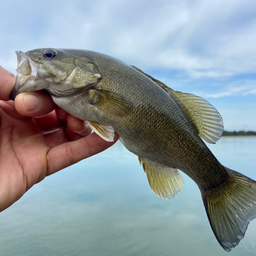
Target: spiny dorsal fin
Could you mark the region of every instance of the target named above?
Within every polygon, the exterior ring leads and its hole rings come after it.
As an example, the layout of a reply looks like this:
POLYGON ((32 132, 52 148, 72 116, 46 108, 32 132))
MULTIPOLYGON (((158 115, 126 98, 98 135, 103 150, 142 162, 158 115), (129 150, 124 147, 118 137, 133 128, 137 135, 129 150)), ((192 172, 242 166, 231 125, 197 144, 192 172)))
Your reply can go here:
POLYGON ((151 188, 157 196, 167 199, 172 198, 181 191, 184 187, 184 182, 182 177, 178 170, 174 168, 170 168, 163 166, 161 166, 155 163, 148 160, 145 160, 139 157, 140 164, 142 164, 144 170, 147 175, 148 180, 151 188))
POLYGON ((192 94, 179 92, 174 90, 170 88, 160 81, 145 73, 137 67, 133 66, 133 68, 142 73, 151 79, 161 87, 180 103, 180 105, 185 111, 189 116, 195 125, 197 129, 199 136, 209 143, 213 144, 217 142, 222 134, 224 127, 222 118, 218 111, 208 102, 202 98, 198 96, 192 94))
POLYGON ((148 74, 142 71, 142 70, 135 66, 130 66, 133 68, 146 76, 152 80, 160 86, 165 90, 167 91, 167 89, 172 90, 171 88, 170 88, 166 85, 160 81, 154 78, 148 74))
POLYGON ((114 115, 121 116, 127 115, 132 109, 133 105, 131 101, 127 99, 123 96, 113 92, 106 90, 95 88, 93 88, 89 90, 89 94, 90 104, 101 110, 107 110, 109 114, 110 113, 114 115))
POLYGON ((99 124, 95 122, 87 121, 87 123, 93 131, 103 139, 106 141, 111 142, 115 141, 114 140, 114 130, 112 126, 106 126, 99 124))

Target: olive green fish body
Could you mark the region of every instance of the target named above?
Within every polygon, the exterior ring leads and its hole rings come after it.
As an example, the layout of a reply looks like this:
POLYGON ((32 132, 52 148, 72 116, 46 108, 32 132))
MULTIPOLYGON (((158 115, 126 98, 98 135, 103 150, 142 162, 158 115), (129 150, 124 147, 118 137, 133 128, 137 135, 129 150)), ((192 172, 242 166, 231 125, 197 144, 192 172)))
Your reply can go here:
POLYGON ((162 198, 171 198, 183 189, 184 183, 178 169, 184 172, 195 181, 200 189, 209 220, 215 236, 223 248, 228 251, 235 247, 243 237, 249 223, 256 215, 256 182, 240 174, 221 165, 205 144, 202 139, 210 143, 216 143, 223 130, 222 118, 216 109, 201 97, 172 90, 164 84, 140 70, 112 57, 92 51, 66 49, 37 49, 26 53, 18 52, 18 71, 16 87, 12 95, 22 92, 45 89, 50 93, 55 103, 69 113, 87 122, 96 133, 107 141, 113 140, 114 130, 118 133, 125 147, 138 156, 153 191, 162 198))
POLYGON ((85 51, 75 55, 79 57, 84 55, 95 62, 103 77, 99 87, 103 90, 111 91, 123 96, 133 104, 132 109, 128 114, 124 116, 112 115, 107 112, 100 111, 92 105, 83 106, 84 100, 88 96, 85 92, 70 98, 70 102, 62 104, 62 98, 54 98, 54 101, 61 107, 81 119, 91 121, 95 121, 107 125, 112 125, 114 129, 120 136, 127 149, 144 159, 148 159, 163 165, 183 170, 202 188, 209 188, 213 186, 219 186, 216 182, 223 182, 227 178, 226 169, 221 166, 199 137, 193 123, 188 121, 176 103, 169 94, 153 81, 130 66, 120 61, 108 56, 88 51, 85 51), (83 115, 77 115, 76 109, 83 109, 83 115), (99 114, 94 118, 89 115, 98 111, 99 114), (69 106, 73 106, 74 112, 71 112, 69 106), (193 170, 200 168, 197 172, 193 170), (211 181, 208 176, 212 176, 211 181), (205 178, 201 177, 205 174, 205 178))

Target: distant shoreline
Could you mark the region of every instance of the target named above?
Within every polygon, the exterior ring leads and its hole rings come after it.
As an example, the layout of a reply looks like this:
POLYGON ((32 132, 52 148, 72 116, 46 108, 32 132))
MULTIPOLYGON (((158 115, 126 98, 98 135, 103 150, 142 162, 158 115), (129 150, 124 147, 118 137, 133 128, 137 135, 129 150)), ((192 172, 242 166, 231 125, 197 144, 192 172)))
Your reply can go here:
POLYGON ((256 131, 249 130, 249 131, 242 130, 238 131, 230 131, 224 130, 222 134, 222 136, 256 136, 256 131))
POLYGON ((236 138, 240 139, 247 138, 254 138, 255 140, 256 136, 256 135, 225 135, 220 137, 221 138, 225 138, 223 139, 232 138, 236 138))

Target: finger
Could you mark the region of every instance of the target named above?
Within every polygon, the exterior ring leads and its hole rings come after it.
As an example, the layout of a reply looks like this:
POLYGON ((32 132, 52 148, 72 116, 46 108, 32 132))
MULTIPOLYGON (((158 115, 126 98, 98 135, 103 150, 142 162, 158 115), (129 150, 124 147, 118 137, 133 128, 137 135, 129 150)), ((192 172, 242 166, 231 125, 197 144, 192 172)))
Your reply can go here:
POLYGON ((67 118, 69 114, 65 111, 62 109, 58 107, 56 107, 55 112, 56 110, 56 114, 58 118, 60 123, 65 123, 66 125, 67 121, 67 118))
MULTIPOLYGON (((78 138, 89 135, 91 133, 91 129, 85 122, 80 119, 77 118, 70 115, 67 115, 66 120, 62 119, 63 120, 59 120, 59 117, 57 117, 56 112, 55 110, 48 114, 41 117, 35 118, 35 120, 40 129, 44 132, 52 131, 61 127, 65 127, 68 131, 69 129, 68 134, 74 133, 72 134, 78 134, 79 136, 78 138)), ((73 140, 75 139, 70 139, 73 140)))
POLYGON ((19 94, 15 99, 15 107, 16 109, 21 115, 26 116, 33 117, 37 117, 45 115, 52 111, 56 106, 52 100, 50 96, 42 91, 37 91, 39 92, 28 92, 19 94))
POLYGON ((71 115, 68 115, 67 117, 68 127, 71 129, 69 130, 80 132, 81 130, 82 132, 85 126, 84 121, 82 121, 82 120, 75 117, 71 115))
POLYGON ((65 126, 64 124, 60 124, 57 119, 53 112, 52 111, 49 115, 51 115, 50 119, 48 119, 48 115, 43 117, 35 119, 37 123, 37 124, 43 132, 45 132, 44 136, 45 140, 45 141, 50 148, 54 147, 68 141, 72 141, 80 139, 90 134, 91 133, 91 129, 88 125, 83 122, 83 127, 81 131, 74 131, 69 128, 69 126, 65 126), (48 122, 52 117, 52 121, 48 122), (48 131, 54 131, 49 133, 48 132, 48 131))
POLYGON ((73 131, 76 133, 80 135, 81 136, 85 136, 89 135, 92 131, 91 127, 85 122, 84 121, 84 125, 82 130, 78 131, 73 131))
POLYGON ((62 127, 55 131, 48 133, 47 132, 44 136, 44 139, 46 143, 49 148, 52 148, 69 141, 74 141, 80 139, 85 136, 82 136, 72 131, 71 131, 66 127, 67 128, 62 127))
POLYGON ((62 125, 60 123, 58 118, 57 118, 55 110, 48 114, 41 117, 37 118, 34 119, 38 126, 43 132, 47 132, 52 131, 61 127, 62 125))
POLYGON ((45 142, 49 148, 52 148, 67 142, 69 141, 63 128, 60 128, 60 129, 52 133, 51 133, 44 135, 44 140, 45 142))
POLYGON ((65 133, 67 137, 69 140, 70 141, 74 141, 82 138, 83 137, 85 136, 82 136, 75 132, 69 129, 69 127, 66 127, 65 129, 65 133))
POLYGON ((67 129, 66 127, 65 131, 70 140, 74 140, 79 139, 84 136, 86 136, 90 134, 92 130, 91 129, 87 124, 86 122, 73 116, 69 114, 65 111, 59 108, 57 108, 56 111, 56 113, 59 119, 59 122, 64 125, 68 124, 67 125, 67 129))
POLYGON ((6 124, 8 124, 8 126, 12 125, 14 120, 12 119, 19 120, 26 120, 29 118, 24 116, 23 116, 19 114, 16 110, 14 106, 14 102, 10 100, 6 101, 4 101, 0 100, 0 108, 2 113, 0 115, 0 120, 3 120, 3 111, 6 114, 4 119, 6 124))
POLYGON ((92 130, 91 129, 86 122, 71 115, 68 115, 67 118, 68 128, 72 131, 82 136, 86 136, 90 134, 92 130))
POLYGON ((66 133, 68 138, 73 141, 73 140, 77 140, 81 138, 90 134, 92 130, 91 129, 84 121, 75 117, 71 115, 68 115, 67 118, 67 127, 65 130, 66 133))
POLYGON ((0 99, 6 101, 10 99, 10 97, 9 99, 12 90, 15 84, 15 79, 16 81, 15 75, 14 75, 0 66, 0 99))
POLYGON ((116 133, 114 142, 107 142, 94 133, 75 141, 65 143, 57 146, 50 149, 47 156, 48 164, 48 168, 47 175, 50 175, 64 168, 76 163, 81 160, 101 152, 114 144, 118 140, 118 136, 116 133))

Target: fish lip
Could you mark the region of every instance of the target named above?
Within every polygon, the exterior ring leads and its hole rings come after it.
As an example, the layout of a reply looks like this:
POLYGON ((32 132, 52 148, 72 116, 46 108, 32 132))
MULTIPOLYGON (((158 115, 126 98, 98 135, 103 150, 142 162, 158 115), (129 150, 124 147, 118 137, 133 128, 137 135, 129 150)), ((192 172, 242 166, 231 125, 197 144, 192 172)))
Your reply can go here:
POLYGON ((29 75, 36 76, 38 68, 38 64, 42 64, 40 62, 36 61, 29 56, 28 53, 29 52, 16 51, 17 59, 17 68, 16 70, 18 74, 29 76, 29 75), (22 66, 26 66, 27 64, 27 69, 31 69, 31 72, 28 72, 28 70, 23 70, 26 69, 22 66))
POLYGON ((20 93, 20 90, 24 85, 28 79, 35 79, 37 75, 38 67, 39 63, 35 61, 28 56, 28 52, 16 51, 17 59, 17 67, 16 72, 17 70, 16 81, 14 87, 10 95, 10 99, 14 100, 16 96, 20 93))

